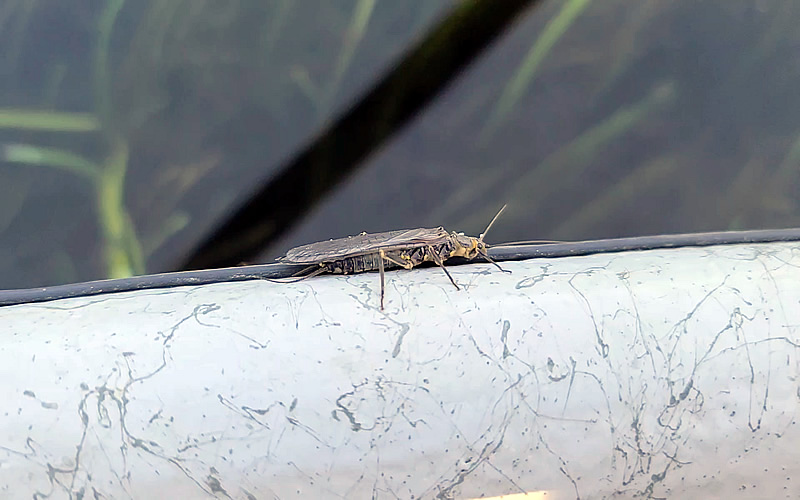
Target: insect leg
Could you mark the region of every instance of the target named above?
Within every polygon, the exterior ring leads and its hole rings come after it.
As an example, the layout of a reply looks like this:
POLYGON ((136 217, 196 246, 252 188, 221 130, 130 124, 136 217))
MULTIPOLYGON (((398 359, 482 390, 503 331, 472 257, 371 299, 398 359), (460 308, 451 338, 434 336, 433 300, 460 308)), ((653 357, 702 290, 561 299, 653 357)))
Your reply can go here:
POLYGON ((316 264, 303 269, 290 278, 280 279, 262 277, 262 279, 273 282, 286 284, 299 282, 311 278, 328 271, 327 265, 323 264, 316 265, 316 264), (300 276, 302 274, 315 268, 317 269, 308 274, 300 276))
POLYGON ((478 249, 478 254, 486 260, 494 265, 501 271, 505 273, 511 273, 511 271, 502 268, 497 262, 490 258, 488 254, 482 250, 478 249))
POLYGON ((428 253, 432 259, 436 264, 440 266, 457 290, 460 290, 460 288, 447 270, 441 258, 434 250, 430 245, 426 246, 428 253))
POLYGON ((399 261, 388 255, 386 253, 382 248, 378 251, 380 256, 378 264, 381 282, 381 310, 385 309, 384 308, 385 278, 384 261, 387 261, 409 270, 413 268, 414 264, 413 262, 405 262, 399 261))
POLYGON ((381 248, 380 253, 379 265, 380 283, 380 307, 382 312, 384 309, 384 295, 385 283, 384 260, 386 257, 385 252, 381 248))
POLYGON ((414 267, 414 263, 410 262, 402 262, 395 259, 385 254, 385 253, 382 249, 380 252, 382 260, 386 259, 385 260, 393 263, 408 270, 412 269, 414 267))

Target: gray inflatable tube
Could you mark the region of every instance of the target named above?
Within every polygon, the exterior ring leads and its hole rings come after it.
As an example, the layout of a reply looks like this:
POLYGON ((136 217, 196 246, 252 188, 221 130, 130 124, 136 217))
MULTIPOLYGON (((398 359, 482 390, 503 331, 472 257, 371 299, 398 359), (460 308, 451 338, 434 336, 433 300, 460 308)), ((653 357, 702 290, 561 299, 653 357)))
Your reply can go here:
POLYGON ((0 307, 0 395, 0 497, 5 498, 527 498, 797 498, 800 494, 800 378, 800 243, 789 241, 614 252, 505 262, 506 274, 485 263, 449 267, 459 291, 437 267, 386 273, 386 310, 379 310, 379 275, 321 276, 294 284, 255 280, 136 290, 0 307))

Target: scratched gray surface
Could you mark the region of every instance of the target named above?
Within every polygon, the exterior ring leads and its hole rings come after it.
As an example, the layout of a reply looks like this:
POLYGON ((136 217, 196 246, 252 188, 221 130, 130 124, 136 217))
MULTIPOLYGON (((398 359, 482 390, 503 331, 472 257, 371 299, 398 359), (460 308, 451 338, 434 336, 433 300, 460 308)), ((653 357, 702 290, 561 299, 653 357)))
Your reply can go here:
POLYGON ((547 498, 664 497, 796 498, 800 492, 800 453, 798 357, 800 318, 800 245, 784 243, 625 253, 507 263, 508 275, 484 264, 450 268, 463 290, 457 292, 438 268, 387 273, 386 312, 378 310, 378 275, 322 277, 294 284, 259 281, 127 293, 0 308, 0 395, 0 495, 4 498, 208 498, 466 498, 548 491, 547 498))

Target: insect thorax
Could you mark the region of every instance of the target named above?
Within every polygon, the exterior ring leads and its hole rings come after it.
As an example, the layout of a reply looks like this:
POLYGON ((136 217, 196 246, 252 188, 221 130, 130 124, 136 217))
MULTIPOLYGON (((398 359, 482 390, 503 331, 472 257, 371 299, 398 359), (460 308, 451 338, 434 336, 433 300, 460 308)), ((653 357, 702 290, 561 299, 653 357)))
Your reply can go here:
POLYGON ((481 251, 485 251, 485 246, 479 239, 452 232, 447 239, 435 244, 397 249, 385 250, 382 257, 380 251, 371 252, 366 254, 352 256, 324 263, 328 272, 339 274, 352 274, 380 269, 382 259, 384 269, 392 269, 400 267, 410 268, 426 262, 442 263, 453 257, 461 257, 471 260, 478 256, 481 251))
POLYGON ((452 257, 462 257, 471 260, 475 258, 483 252, 486 253, 486 246, 480 239, 464 235, 463 233, 457 233, 453 232, 451 235, 449 250, 449 254, 447 258, 452 257))

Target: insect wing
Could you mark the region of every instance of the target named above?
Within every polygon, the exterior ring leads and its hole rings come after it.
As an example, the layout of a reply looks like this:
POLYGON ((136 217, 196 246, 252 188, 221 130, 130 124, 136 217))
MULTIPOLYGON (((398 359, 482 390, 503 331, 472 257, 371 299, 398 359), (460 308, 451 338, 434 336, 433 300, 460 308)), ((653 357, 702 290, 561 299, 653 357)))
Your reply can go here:
POLYGON ((450 236, 442 227, 437 228, 423 228, 364 234, 303 245, 289 250, 286 255, 279 260, 283 262, 312 264, 313 263, 328 262, 361 255, 373 253, 379 250, 390 250, 408 248, 414 248, 426 245, 434 245, 446 241, 450 236))

